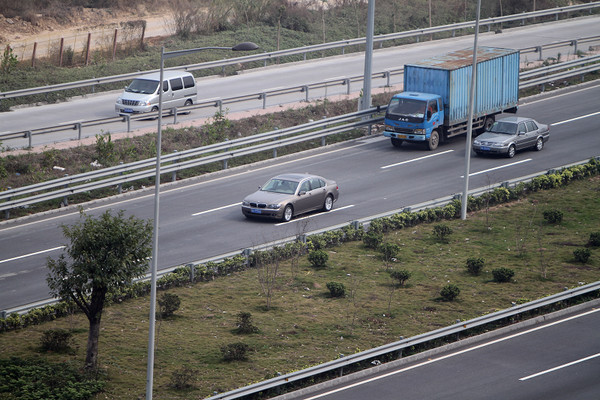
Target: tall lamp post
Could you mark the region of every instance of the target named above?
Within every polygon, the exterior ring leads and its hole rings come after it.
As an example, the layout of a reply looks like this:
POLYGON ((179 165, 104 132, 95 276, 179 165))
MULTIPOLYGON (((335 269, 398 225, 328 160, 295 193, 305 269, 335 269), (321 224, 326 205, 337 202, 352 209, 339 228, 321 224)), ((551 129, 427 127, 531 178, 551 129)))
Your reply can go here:
POLYGON ((244 42, 232 47, 205 47, 183 50, 164 52, 164 45, 161 49, 161 53, 159 83, 159 98, 158 121, 156 144, 156 149, 157 153, 156 160, 154 207, 153 240, 153 245, 151 269, 151 299, 149 321, 149 340, 147 369, 146 400, 152 400, 153 376, 154 354, 155 332, 156 296, 156 290, 158 243, 159 209, 160 177, 161 151, 162 115, 162 104, 164 69, 164 60, 206 50, 218 50, 249 51, 258 49, 259 46, 251 42, 244 42))

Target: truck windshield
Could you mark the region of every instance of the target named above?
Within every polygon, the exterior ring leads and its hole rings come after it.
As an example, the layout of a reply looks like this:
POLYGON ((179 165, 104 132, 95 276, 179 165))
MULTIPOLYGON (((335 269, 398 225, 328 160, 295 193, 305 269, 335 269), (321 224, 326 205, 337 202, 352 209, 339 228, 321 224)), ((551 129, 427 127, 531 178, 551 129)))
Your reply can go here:
POLYGON ((423 119, 425 115, 426 103, 425 101, 412 99, 398 98, 392 98, 388 106, 387 111, 388 116, 395 120, 399 117, 410 117, 419 119, 423 119))
POLYGON ((149 80, 143 79, 134 79, 130 85, 124 90, 127 92, 134 93, 151 94, 155 93, 158 86, 158 81, 149 80))

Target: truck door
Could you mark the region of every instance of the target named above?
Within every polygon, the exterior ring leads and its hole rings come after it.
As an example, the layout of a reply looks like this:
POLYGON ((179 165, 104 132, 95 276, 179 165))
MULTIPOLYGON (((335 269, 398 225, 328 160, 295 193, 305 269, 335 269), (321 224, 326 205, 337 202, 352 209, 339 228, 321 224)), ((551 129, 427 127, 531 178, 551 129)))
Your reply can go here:
POLYGON ((428 123, 432 128, 433 129, 437 129, 440 124, 438 101, 436 98, 435 100, 431 100, 428 102, 427 109, 427 113, 426 118, 428 123))

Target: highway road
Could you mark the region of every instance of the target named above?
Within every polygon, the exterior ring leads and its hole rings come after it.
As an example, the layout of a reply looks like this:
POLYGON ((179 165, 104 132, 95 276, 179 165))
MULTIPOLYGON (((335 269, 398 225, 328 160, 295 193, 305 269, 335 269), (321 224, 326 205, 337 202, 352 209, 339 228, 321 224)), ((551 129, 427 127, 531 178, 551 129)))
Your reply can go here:
MULTIPOLYGON (((198 81, 199 97, 204 100, 259 93, 277 88, 296 86, 351 76, 361 76, 364 72, 364 52, 312 61, 285 64, 245 71, 237 76, 203 78, 198 81)), ((1 115, 2 122, 0 133, 13 132, 87 120, 115 117, 114 104, 120 90, 72 99, 66 102, 39 106, 32 108, 19 108, 1 115)), ((600 22, 600 15, 509 29, 499 34, 492 32, 479 34, 479 45, 514 48, 525 48, 585 37, 598 35, 597 27, 600 22)), ((374 51, 372 72, 381 72, 448 51, 472 47, 473 36, 465 36, 374 51)), ((78 131, 68 130, 34 137, 34 146, 41 146, 76 138, 78 131)), ((127 128, 124 123, 84 128, 83 137, 99 134, 124 132, 127 128)), ((202 108, 178 117, 178 122, 192 121, 213 116, 217 108, 202 108)), ((268 99, 267 106, 283 105, 304 100, 304 92, 268 99)), ((347 89, 344 85, 310 92, 310 99, 345 94, 347 89)), ((262 100, 226 105, 228 112, 252 110, 262 107, 262 100)), ((561 56, 563 60, 574 53, 574 48, 567 46, 544 51, 543 58, 561 56)), ((150 120, 132 121, 132 129, 155 129, 157 122, 150 120)), ((26 139, 10 139, 3 143, 15 149, 29 145, 26 139)), ((532 62, 538 59, 538 54, 530 53, 522 55, 521 62, 532 62)), ((382 87, 386 84, 386 79, 378 79, 373 82, 373 88, 382 87)), ((351 92, 358 93, 363 85, 356 83, 351 86, 351 92)), ((390 84, 397 85, 401 83, 402 76, 398 75, 390 84)), ((253 41, 260 45, 260 38, 247 38, 253 41)), ((589 44, 578 48, 584 51, 588 49, 589 44)), ((165 123, 173 120, 168 118, 165 123)))
MULTIPOLYGON (((160 269, 243 249, 271 241, 397 209, 463 191, 463 184, 465 147, 464 138, 458 137, 431 153, 418 146, 405 146, 397 150, 383 136, 373 136, 213 174, 165 185, 161 190, 160 226, 158 262, 160 269), (272 176, 283 171, 309 172, 336 179, 340 187, 340 198, 330 213, 316 213, 284 224, 265 221, 245 220, 240 211, 240 200, 272 176)), ((533 117, 541 122, 551 124, 551 139, 541 152, 526 151, 518 153, 514 159, 474 157, 471 163, 470 188, 475 189, 600 155, 600 138, 596 128, 600 123, 600 82, 571 88, 549 95, 536 96, 522 101, 519 114, 533 117)), ((60 229, 61 224, 71 224, 78 220, 78 209, 74 207, 22 219, 0 223, 0 310, 48 298, 45 261, 47 257, 57 258, 65 242, 60 229)), ((109 208, 116 210, 122 209, 140 218, 151 219, 153 211, 153 190, 145 190, 83 205, 86 214, 96 215, 109 208)))
POLYGON ((487 341, 448 351, 375 374, 337 384, 333 383, 320 392, 306 393, 295 397, 288 395, 286 399, 318 400, 362 400, 370 398, 381 400, 474 400, 497 399, 526 400, 538 399, 549 400, 588 400, 600 398, 600 344, 597 333, 600 328, 600 309, 592 308, 577 314, 507 334, 487 341))

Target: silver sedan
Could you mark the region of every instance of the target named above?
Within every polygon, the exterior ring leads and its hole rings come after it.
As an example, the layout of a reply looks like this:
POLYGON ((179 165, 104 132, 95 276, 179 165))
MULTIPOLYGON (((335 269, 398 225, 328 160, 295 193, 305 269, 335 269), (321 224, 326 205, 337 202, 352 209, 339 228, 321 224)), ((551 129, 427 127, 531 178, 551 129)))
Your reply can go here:
POLYGON ((514 157, 516 151, 529 148, 540 152, 549 138, 549 126, 538 122, 530 118, 511 116, 494 122, 492 126, 487 131, 476 138, 473 142, 472 147, 474 152, 479 155, 484 154, 502 154, 510 158, 514 157))
POLYGON ((316 210, 329 211, 333 208, 333 203, 338 200, 339 191, 336 182, 316 175, 289 173, 273 177, 255 192, 244 199, 241 206, 243 215, 247 217, 262 217, 279 219, 286 222, 291 220, 294 216, 316 210))

